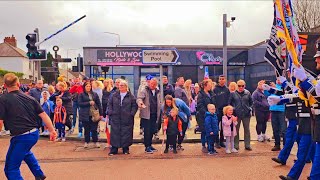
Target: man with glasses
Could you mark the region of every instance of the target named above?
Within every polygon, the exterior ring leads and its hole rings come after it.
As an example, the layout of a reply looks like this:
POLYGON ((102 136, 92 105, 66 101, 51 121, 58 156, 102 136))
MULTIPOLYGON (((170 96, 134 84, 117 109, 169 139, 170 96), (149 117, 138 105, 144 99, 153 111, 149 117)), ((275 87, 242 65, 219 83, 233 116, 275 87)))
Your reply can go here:
POLYGON ((239 130, 241 122, 243 122, 244 134, 245 150, 252 151, 252 149, 250 145, 251 138, 250 137, 250 124, 251 112, 253 104, 253 102, 251 94, 248 90, 245 89, 245 81, 243 80, 239 80, 238 82, 237 80, 238 89, 230 94, 229 103, 234 109, 234 114, 238 119, 238 123, 236 127, 237 133, 237 137, 236 135, 234 145, 237 150, 239 150, 239 130))

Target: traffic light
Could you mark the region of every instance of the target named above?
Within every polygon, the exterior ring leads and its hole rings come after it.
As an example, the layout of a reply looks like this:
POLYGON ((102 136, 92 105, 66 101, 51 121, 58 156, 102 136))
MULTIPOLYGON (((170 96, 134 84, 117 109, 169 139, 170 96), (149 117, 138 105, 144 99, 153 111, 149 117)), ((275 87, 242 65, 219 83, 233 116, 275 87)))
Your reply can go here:
MULTIPOLYGON (((77 57, 77 64, 78 68, 80 68, 80 73, 81 72, 83 72, 83 57, 77 57)), ((79 70, 79 69, 78 69, 78 70, 79 70)))
POLYGON ((29 58, 30 59, 34 59, 36 57, 37 53, 37 48, 36 44, 37 40, 37 34, 35 33, 29 33, 26 37, 27 41, 27 45, 26 46, 28 49, 27 55, 29 58))

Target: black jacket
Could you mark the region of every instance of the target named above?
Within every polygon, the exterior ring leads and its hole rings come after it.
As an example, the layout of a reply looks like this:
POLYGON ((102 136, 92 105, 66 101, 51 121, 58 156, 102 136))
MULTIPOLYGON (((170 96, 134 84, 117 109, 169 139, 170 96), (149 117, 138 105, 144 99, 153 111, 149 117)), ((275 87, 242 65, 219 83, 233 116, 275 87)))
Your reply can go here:
POLYGON ((136 102, 136 98, 133 96, 131 92, 127 92, 125 96, 122 101, 122 106, 121 103, 121 99, 120 92, 118 91, 114 93, 113 92, 112 96, 109 101, 108 106, 108 114, 110 117, 110 123, 112 131, 111 132, 111 145, 114 147, 127 147, 131 145, 132 145, 133 139, 133 137, 134 117, 137 111, 138 107, 136 102))
MULTIPOLYGON (((79 94, 78 98, 79 112, 79 121, 84 122, 84 121, 88 121, 90 120, 89 115, 90 117, 90 100, 89 96, 86 92, 82 92, 84 93, 79 94)), ((92 94, 93 99, 95 103, 95 107, 99 109, 99 112, 102 117, 102 109, 99 97, 96 92, 91 92, 92 94)))
POLYGON ((198 126, 199 126, 200 131, 204 131, 205 130, 204 125, 205 115, 208 110, 207 107, 208 104, 216 104, 216 97, 214 93, 210 91, 210 93, 209 91, 210 97, 202 90, 201 90, 198 95, 197 104, 197 112, 196 114, 197 118, 196 118, 198 126))
POLYGON ((167 95, 170 95, 174 97, 174 89, 172 85, 170 84, 165 84, 163 85, 164 97, 167 95))
POLYGON ((238 92, 238 91, 233 92, 230 94, 229 103, 230 105, 234 107, 234 115, 241 118, 242 117, 251 117, 251 113, 253 102, 251 94, 248 90, 244 90, 243 94, 238 92))
POLYGON ((111 93, 112 94, 117 90, 115 86, 110 92, 109 92, 104 89, 103 91, 102 102, 103 114, 104 118, 106 116, 106 112, 107 110, 108 104, 110 97, 111 93))
POLYGON ((269 112, 269 105, 267 99, 267 98, 261 90, 257 89, 253 92, 252 96, 254 108, 255 111, 265 111, 269 112))
POLYGON ((230 96, 230 92, 228 88, 225 86, 223 86, 223 87, 218 84, 217 84, 214 90, 214 93, 216 97, 216 107, 218 111, 222 112, 223 108, 228 105, 228 101, 230 96))
MULTIPOLYGON (((72 97, 70 92, 69 91, 65 91, 63 94, 63 96, 61 97, 63 104, 62 104, 66 109, 68 115, 69 115, 73 114, 72 101, 72 97)), ((59 91, 57 92, 56 92, 52 95, 51 96, 49 99, 51 102, 52 100, 55 105, 56 103, 56 97, 60 95, 62 93, 59 91)))

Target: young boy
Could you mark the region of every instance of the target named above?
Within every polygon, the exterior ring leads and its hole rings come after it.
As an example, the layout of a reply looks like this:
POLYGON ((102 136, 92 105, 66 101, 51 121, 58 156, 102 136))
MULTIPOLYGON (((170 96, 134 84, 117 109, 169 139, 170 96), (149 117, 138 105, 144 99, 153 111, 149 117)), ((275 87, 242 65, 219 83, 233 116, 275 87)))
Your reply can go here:
POLYGON ((214 148, 214 141, 219 132, 218 122, 218 118, 217 118, 215 105, 211 104, 208 104, 207 108, 208 110, 205 115, 205 127, 206 135, 208 146, 208 153, 209 155, 213 155, 217 153, 217 152, 214 148))
POLYGON ((64 142, 66 141, 65 136, 65 130, 66 116, 66 114, 67 116, 65 107, 62 106, 62 99, 60 98, 56 98, 56 107, 54 111, 54 121, 56 129, 58 129, 58 139, 55 141, 60 141, 61 139, 63 143, 64 142))
POLYGON ((173 153, 176 154, 177 154, 176 146, 177 138, 179 134, 182 135, 182 122, 178 115, 178 110, 177 108, 173 108, 170 112, 170 116, 164 119, 163 130, 164 130, 166 135, 167 135, 166 147, 164 153, 168 153, 169 145, 172 145, 173 147, 173 153))

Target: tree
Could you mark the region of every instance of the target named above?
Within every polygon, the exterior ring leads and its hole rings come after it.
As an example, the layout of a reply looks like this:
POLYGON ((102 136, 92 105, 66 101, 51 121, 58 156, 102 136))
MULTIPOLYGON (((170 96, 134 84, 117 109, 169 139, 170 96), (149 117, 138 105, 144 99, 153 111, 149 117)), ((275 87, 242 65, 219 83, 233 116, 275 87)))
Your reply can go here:
POLYGON ((317 27, 320 26, 320 1, 316 0, 293 0, 293 9, 296 19, 296 20, 298 31, 303 32, 312 32, 312 29, 317 27))
MULTIPOLYGON (((49 51, 47 54, 47 60, 45 61, 41 61, 41 67, 52 67, 52 64, 54 59, 51 53, 49 51)), ((51 72, 44 72, 42 73, 41 73, 45 81, 45 82, 49 83, 53 81, 55 81, 55 73, 51 72)))

